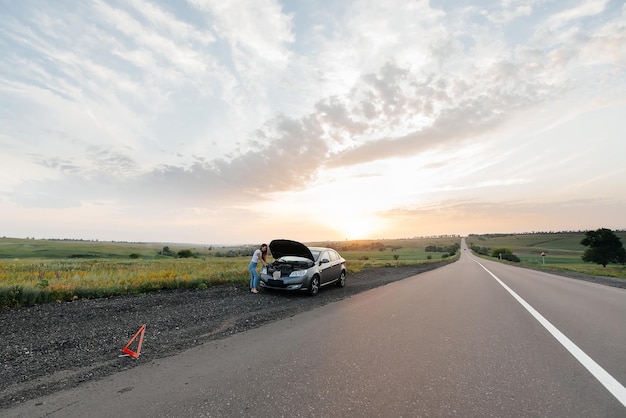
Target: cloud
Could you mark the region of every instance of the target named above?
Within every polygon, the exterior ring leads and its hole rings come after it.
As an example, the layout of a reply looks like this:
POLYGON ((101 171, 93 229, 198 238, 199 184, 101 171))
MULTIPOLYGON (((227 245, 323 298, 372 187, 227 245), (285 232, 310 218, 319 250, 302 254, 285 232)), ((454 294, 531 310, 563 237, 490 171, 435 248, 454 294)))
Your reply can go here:
MULTIPOLYGON (((518 18, 522 17, 526 17, 531 15, 533 11, 533 6, 536 1, 531 1, 526 4, 515 4, 514 7, 508 7, 504 9, 498 11, 494 13, 485 13, 487 18, 491 21, 500 24, 504 24, 512 21, 518 18)), ((509 1, 508 6, 512 6, 509 1)))
POLYGON ((302 188, 313 179, 328 154, 328 148, 325 142, 320 140, 322 133, 316 121, 311 118, 294 119, 284 116, 279 116, 257 131, 255 139, 248 144, 249 151, 238 154, 229 159, 216 159, 204 162, 197 162, 187 168, 171 166, 162 166, 140 177, 139 184, 148 185, 157 185, 173 192, 180 190, 186 193, 204 192, 211 194, 213 199, 232 198, 235 194, 244 199, 260 194, 259 198, 263 198, 262 194, 302 188))
POLYGON ((283 116, 276 118, 259 131, 250 151, 238 154, 229 159, 198 160, 187 166, 162 165, 143 172, 136 161, 124 154, 101 148, 93 148, 91 154, 83 161, 65 158, 37 156, 40 164, 59 173, 61 179, 30 180, 14 191, 15 199, 28 206, 45 204, 47 198, 55 197, 55 207, 59 207, 63 200, 62 196, 67 196, 68 206, 75 206, 79 200, 103 199, 113 200, 118 196, 127 203, 138 205, 148 202, 161 201, 165 196, 175 205, 201 205, 211 203, 229 204, 263 198, 263 194, 302 188, 313 179, 328 155, 328 148, 325 142, 320 140, 322 134, 318 123, 312 118, 291 119, 283 116))
MULTIPOLYGON (((521 66, 501 60, 487 69, 475 71, 465 76, 457 75, 438 76, 417 74, 404 69, 388 70, 390 65, 385 66, 381 75, 364 77, 363 85, 367 92, 369 106, 352 109, 354 114, 349 117, 344 116, 343 120, 364 120, 370 125, 362 131, 382 132, 378 125, 403 127, 387 136, 361 141, 346 149, 336 152, 327 163, 328 167, 358 164, 383 159, 404 157, 451 144, 458 144, 491 131, 514 113, 551 98, 559 88, 542 81, 540 76, 534 77, 521 66), (367 117, 375 109, 376 119, 367 117), (384 76, 388 73, 395 74, 389 78, 384 76)), ((349 124, 344 128, 349 131, 349 124)))
POLYGON ((209 14, 217 36, 227 42, 230 46, 234 64, 240 74, 262 76, 263 70, 275 69, 285 66, 291 54, 286 47, 294 41, 292 30, 291 18, 283 13, 280 4, 275 1, 269 0, 258 1, 252 0, 245 0, 237 3, 212 0, 189 0, 188 3, 201 11, 209 14), (256 67, 261 63, 261 68, 256 67))
POLYGON ((586 0, 580 4, 553 15, 547 19, 547 25, 553 32, 567 25, 573 21, 578 21, 581 19, 600 14, 605 10, 610 0, 586 0))
MULTIPOLYGON (((69 175, 81 175, 94 181, 90 188, 80 179, 73 179, 87 198, 112 198, 120 192, 130 201, 153 200, 163 195, 176 196, 179 203, 198 205, 211 201, 246 199, 261 191, 272 193, 301 188, 316 178, 321 169, 351 166, 378 160, 401 158, 464 143, 492 131, 520 111, 554 97, 562 87, 559 80, 546 75, 550 67, 541 52, 526 51, 517 61, 502 59, 485 64, 459 67, 436 74, 429 65, 417 67, 392 61, 383 62, 376 72, 362 74, 344 94, 323 97, 314 105, 312 114, 295 117, 280 115, 273 118, 228 156, 209 158, 204 157, 178 164, 171 161, 147 167, 120 148, 106 155, 88 152, 87 158, 91 163, 65 157, 52 157, 46 166, 69 175)), ((160 9, 135 0, 132 12, 116 9, 101 2, 96 2, 100 18, 134 41, 136 56, 127 47, 122 55, 161 68, 143 68, 149 73, 162 78, 166 83, 189 82, 178 76, 181 71, 192 77, 208 63, 193 49, 180 48, 158 31, 173 34, 174 39, 198 42, 207 46, 226 39, 234 50, 269 49, 279 55, 288 53, 285 47, 292 41, 290 21, 273 2, 263 13, 272 21, 277 21, 275 42, 257 37, 266 26, 251 19, 252 14, 259 12, 255 6, 247 10, 239 32, 234 32, 235 21, 231 6, 209 1, 193 1, 192 5, 218 21, 215 32, 199 31, 160 9), (164 68, 166 75, 157 75, 164 68)), ((59 52, 67 72, 82 68, 79 73, 68 73, 67 79, 80 78, 81 74, 90 74, 95 88, 115 79, 114 95, 105 96, 107 105, 120 103, 119 93, 136 91, 142 81, 133 82, 120 70, 59 52)), ((446 56, 441 56, 439 49, 430 49, 424 59, 438 62, 437 67, 463 53, 461 47, 446 56)), ((118 129, 102 120, 105 104, 93 121, 117 137, 118 129)), ((124 145, 140 153, 144 147, 135 139, 124 145)), ((175 147, 159 142, 164 151, 181 155, 175 147)), ((146 120, 134 122, 137 133, 150 123, 146 120)), ((78 88, 72 87, 67 96, 85 95, 78 88)), ((42 185, 42 191, 61 190, 62 186, 52 187, 42 185)), ((121 39, 110 44, 122 52, 121 39)), ((37 183, 30 182, 28 187, 35 190, 37 183)), ((250 61, 257 62, 256 51, 250 61)), ((94 96, 91 106, 98 106, 94 96)))
MULTIPOLYGON (((579 123, 591 108, 608 108, 623 101, 623 72, 626 44, 624 7, 605 1, 578 2, 572 5, 531 0, 494 2, 478 7, 457 7, 454 2, 402 1, 300 2, 191 0, 175 3, 130 0, 124 3, 98 0, 77 5, 12 3, 0 18, 0 42, 8 48, 0 64, 0 111, 2 162, 12 172, 2 175, 2 200, 32 207, 118 208, 126 214, 147 209, 166 220, 173 213, 195 214, 208 207, 217 214, 260 201, 269 209, 274 200, 296 195, 304 202, 326 182, 348 184, 356 189, 369 185, 400 184, 406 176, 419 177, 422 184, 413 191, 384 190, 384 194, 416 208, 428 192, 440 198, 450 191, 493 189, 511 199, 531 192, 540 176, 561 192, 569 188, 609 190, 615 177, 598 170, 573 176, 574 168, 558 166, 572 184, 550 175, 554 170, 553 156, 535 157, 540 149, 562 150, 558 160, 576 165, 590 148, 548 135, 560 129, 570 138, 582 133, 563 131, 564 124, 579 123), (503 176, 494 180, 488 171, 499 168, 503 176), (581 182, 580 177, 597 179, 593 184, 581 182), (14 173, 14 167, 28 168, 27 172, 14 173), (550 104, 559 111, 544 113, 550 104), (529 143, 543 139, 541 148, 529 143)), ((611 144, 613 137, 601 142, 596 129, 583 132, 597 144, 611 144)))

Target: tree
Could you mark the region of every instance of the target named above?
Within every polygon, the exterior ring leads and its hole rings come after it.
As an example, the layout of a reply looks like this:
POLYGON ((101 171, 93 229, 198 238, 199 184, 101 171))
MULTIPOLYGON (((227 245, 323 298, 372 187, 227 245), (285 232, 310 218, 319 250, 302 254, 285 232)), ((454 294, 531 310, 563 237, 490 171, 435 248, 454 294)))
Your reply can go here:
POLYGON ((519 257, 514 254, 513 254, 512 250, 511 250, 507 248, 496 248, 491 251, 491 257, 503 259, 508 261, 519 262, 521 262, 520 261, 519 257))
POLYGON ((601 228, 594 231, 587 231, 584 238, 580 243, 585 246, 589 247, 582 256, 583 261, 588 262, 592 262, 603 265, 604 268, 610 262, 626 264, 626 252, 620 239, 612 230, 605 228, 601 228))
POLYGON ((190 258, 194 257, 194 255, 192 251, 188 249, 184 249, 177 252, 178 257, 183 258, 190 258))

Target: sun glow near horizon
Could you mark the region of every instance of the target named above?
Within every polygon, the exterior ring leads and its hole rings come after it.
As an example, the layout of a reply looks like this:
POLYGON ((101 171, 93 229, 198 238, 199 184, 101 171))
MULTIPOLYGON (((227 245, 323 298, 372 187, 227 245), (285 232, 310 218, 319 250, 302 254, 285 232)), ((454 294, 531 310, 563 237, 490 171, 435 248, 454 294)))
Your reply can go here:
POLYGON ((372 239, 379 233, 383 232, 384 228, 384 222, 381 218, 374 215, 366 214, 347 214, 338 216, 333 226, 333 227, 338 229, 339 232, 343 234, 346 240, 372 239))

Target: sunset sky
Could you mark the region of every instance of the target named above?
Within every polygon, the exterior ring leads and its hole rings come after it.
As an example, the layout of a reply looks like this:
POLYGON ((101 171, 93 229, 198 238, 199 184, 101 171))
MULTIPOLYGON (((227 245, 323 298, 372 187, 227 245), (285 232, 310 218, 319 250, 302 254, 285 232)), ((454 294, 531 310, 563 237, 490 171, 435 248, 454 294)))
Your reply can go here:
POLYGON ((429 235, 626 228, 626 7, 622 0, 376 1, 306 0, 189 0, 185 1, 105 0, 46 2, 31 0, 0 0, 0 236, 221 244, 254 244, 282 237, 302 241, 400 238, 429 235))

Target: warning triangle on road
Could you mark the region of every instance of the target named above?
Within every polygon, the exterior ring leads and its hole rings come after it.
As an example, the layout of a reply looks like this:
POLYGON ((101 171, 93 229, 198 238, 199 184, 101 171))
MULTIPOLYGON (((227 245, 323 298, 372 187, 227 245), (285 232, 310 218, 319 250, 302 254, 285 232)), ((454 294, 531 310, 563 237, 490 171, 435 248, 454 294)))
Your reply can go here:
POLYGON ((143 324, 122 350, 126 354, 133 358, 137 359, 139 357, 143 339, 146 327, 146 324, 143 324), (139 338, 137 345, 136 351, 131 350, 130 347, 137 338, 138 336, 139 338))

